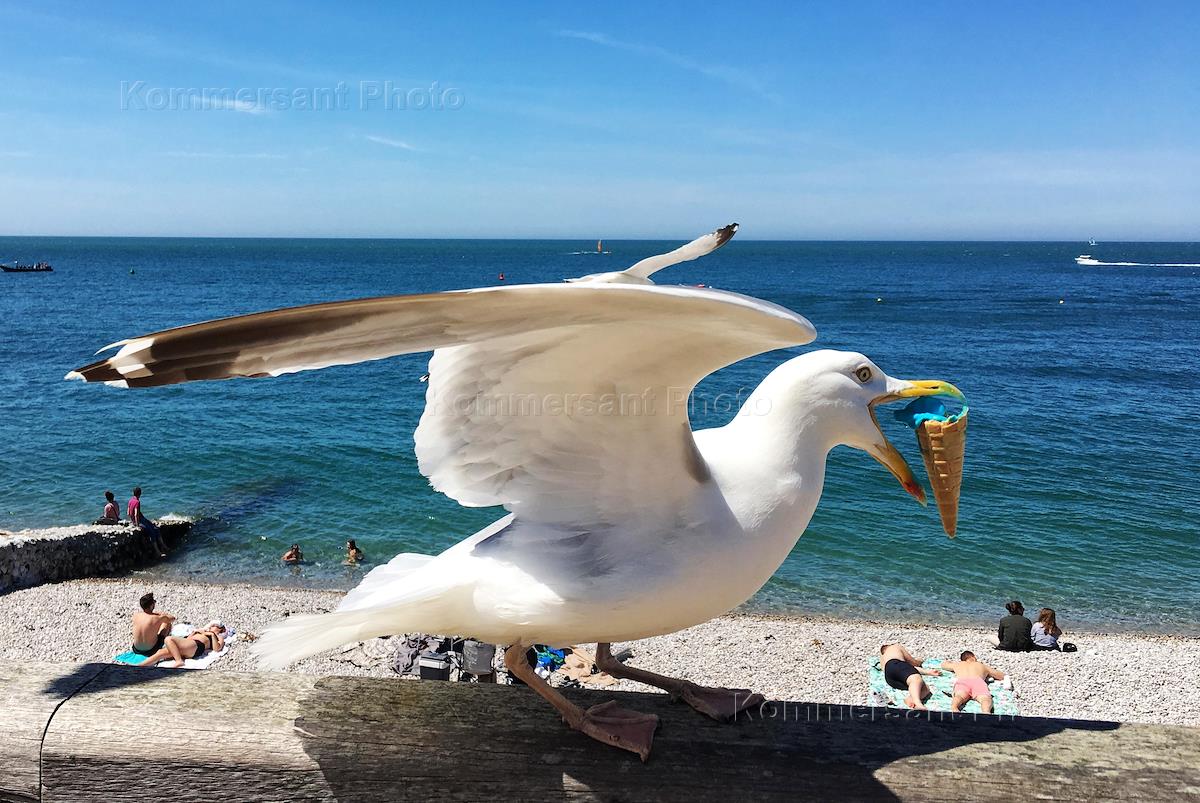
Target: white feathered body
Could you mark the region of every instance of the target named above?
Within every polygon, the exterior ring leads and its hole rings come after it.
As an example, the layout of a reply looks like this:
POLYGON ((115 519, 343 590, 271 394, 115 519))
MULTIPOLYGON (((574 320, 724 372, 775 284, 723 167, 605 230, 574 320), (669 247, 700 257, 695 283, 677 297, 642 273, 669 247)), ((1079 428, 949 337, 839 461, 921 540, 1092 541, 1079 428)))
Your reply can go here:
POLYGON ((511 513, 437 556, 404 554, 375 569, 344 600, 335 614, 293 618, 272 627, 256 648, 267 666, 282 666, 322 650, 381 635, 416 632, 464 635, 495 644, 563 644, 628 641, 672 632, 710 620, 744 603, 769 580, 802 535, 820 499, 827 453, 836 443, 817 416, 796 415, 796 364, 777 369, 746 402, 742 412, 724 427, 691 433, 699 455, 691 492, 665 520, 658 505, 627 511, 626 523, 587 530, 573 524, 528 523, 511 513))

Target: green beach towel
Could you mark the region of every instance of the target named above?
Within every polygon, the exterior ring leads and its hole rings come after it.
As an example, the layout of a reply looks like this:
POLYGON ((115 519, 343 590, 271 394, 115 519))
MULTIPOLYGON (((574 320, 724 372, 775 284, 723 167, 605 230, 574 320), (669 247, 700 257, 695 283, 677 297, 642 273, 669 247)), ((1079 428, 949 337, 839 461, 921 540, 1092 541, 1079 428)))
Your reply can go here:
MULTIPOLYGON (((869 667, 869 691, 867 697, 868 705, 883 706, 907 709, 904 701, 908 691, 895 690, 887 684, 877 657, 871 661, 869 667)), ((949 711, 954 681, 954 674, 947 672, 939 676, 925 676, 924 680, 933 693, 925 703, 927 709, 935 711, 949 711)), ((993 696, 993 714, 1019 716, 1015 692, 1005 689, 999 682, 993 681, 987 685, 993 696)), ((978 703, 971 699, 962 709, 969 713, 981 713, 978 703)), ((944 659, 928 659, 921 665, 926 668, 938 668, 944 659)))

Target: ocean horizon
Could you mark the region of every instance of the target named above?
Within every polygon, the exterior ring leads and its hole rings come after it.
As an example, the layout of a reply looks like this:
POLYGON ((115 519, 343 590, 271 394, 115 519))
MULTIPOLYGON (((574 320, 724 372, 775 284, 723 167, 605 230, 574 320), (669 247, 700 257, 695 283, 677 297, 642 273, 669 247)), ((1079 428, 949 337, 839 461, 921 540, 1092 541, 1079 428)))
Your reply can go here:
MULTIPOLYGON (((718 372, 699 386, 691 412, 695 429, 724 424, 767 371, 788 357, 816 347, 862 351, 894 377, 948 379, 966 392, 972 410, 957 539, 945 538, 933 505, 920 509, 868 455, 842 447, 831 453, 823 498, 807 531, 771 582, 746 607, 756 611, 956 623, 993 621, 1008 598, 1057 609, 1062 626, 1200 635, 1199 470, 1193 465, 1200 408, 1200 243, 1084 243, 1065 241, 781 241, 738 238, 719 252, 655 276, 661 284, 705 284, 767 299, 807 316, 819 333, 812 346, 762 355, 718 372), (1126 265, 1076 265, 1079 254, 1126 265)), ((596 240, 222 237, 0 237, 0 261, 51 262, 53 274, 0 276, 0 330, 5 348, 0 374, 6 390, 0 425, 7 448, 0 452, 0 530, 89 522, 100 514, 105 488, 123 500, 140 484, 149 514, 179 513, 198 522, 188 546, 145 576, 349 589, 371 567, 403 551, 438 552, 503 515, 502 509, 466 509, 433 491, 416 469, 411 437, 424 403, 425 354, 258 381, 238 380, 129 391, 64 382, 63 376, 108 342, 200 320, 304 303, 499 284, 551 281, 628 265, 681 244, 676 241, 603 240, 607 254, 594 254, 596 240), (354 537, 368 554, 364 567, 342 566, 342 543, 354 537), (277 558, 291 542, 300 542, 310 561, 296 571, 277 558)), ((914 435, 884 414, 885 431, 928 488, 914 435)))

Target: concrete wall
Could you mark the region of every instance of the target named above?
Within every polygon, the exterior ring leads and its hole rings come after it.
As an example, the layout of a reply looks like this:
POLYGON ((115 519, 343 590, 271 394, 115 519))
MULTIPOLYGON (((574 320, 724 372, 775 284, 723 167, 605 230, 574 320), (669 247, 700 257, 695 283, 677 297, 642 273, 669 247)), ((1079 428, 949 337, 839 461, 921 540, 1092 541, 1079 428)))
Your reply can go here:
MULTIPOLYGON (((0 534, 0 593, 50 582, 86 577, 110 575, 149 565, 159 560, 157 551, 151 548, 148 537, 129 525, 77 525, 39 530, 27 530, 0 534)), ((159 525, 166 543, 173 548, 177 547, 192 527, 191 521, 160 521, 159 525)))

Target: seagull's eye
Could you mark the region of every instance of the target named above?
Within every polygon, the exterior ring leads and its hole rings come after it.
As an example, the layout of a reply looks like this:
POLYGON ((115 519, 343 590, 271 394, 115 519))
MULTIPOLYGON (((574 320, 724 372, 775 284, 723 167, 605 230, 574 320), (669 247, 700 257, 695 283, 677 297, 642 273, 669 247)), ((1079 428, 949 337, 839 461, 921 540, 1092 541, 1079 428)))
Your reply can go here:
POLYGON ((862 366, 855 370, 855 375, 860 383, 864 384, 870 381, 872 377, 872 372, 870 368, 866 366, 862 366))

